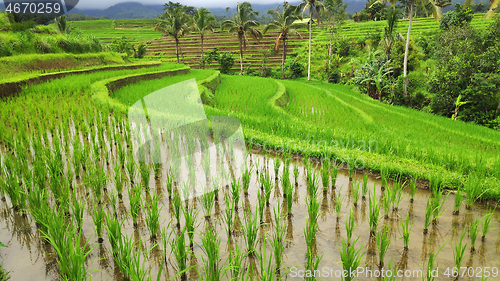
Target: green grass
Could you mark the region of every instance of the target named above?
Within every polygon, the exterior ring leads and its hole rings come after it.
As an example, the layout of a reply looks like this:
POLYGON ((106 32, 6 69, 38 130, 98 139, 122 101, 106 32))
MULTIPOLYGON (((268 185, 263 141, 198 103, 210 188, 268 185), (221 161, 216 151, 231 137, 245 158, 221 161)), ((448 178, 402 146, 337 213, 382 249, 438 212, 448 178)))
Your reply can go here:
POLYGON ((277 88, 272 79, 251 77, 231 76, 223 76, 223 81, 216 92, 214 102, 205 111, 210 115, 227 115, 237 117, 242 123, 247 140, 254 143, 265 143, 272 148, 289 149, 307 155, 326 155, 338 162, 353 163, 356 158, 363 162, 363 167, 386 172, 391 176, 400 175, 407 177, 429 179, 436 176, 444 187, 453 188, 463 186, 465 178, 477 169, 483 170, 482 183, 483 199, 500 199, 500 184, 495 168, 499 159, 495 153, 500 147, 500 133, 477 125, 454 121, 411 109, 382 104, 358 93, 347 86, 301 81, 282 81, 289 96, 288 104, 282 109, 269 103, 277 88))
POLYGON ((89 68, 97 66, 120 64, 124 64, 125 62, 121 54, 115 53, 100 53, 74 54, 60 53, 58 54, 26 54, 0 58, 0 82, 14 82, 39 76, 41 74, 64 71, 77 70, 84 68, 89 68))
POLYGON ((79 28, 86 34, 91 34, 97 37, 104 43, 110 43, 115 38, 120 38, 125 35, 130 40, 137 42, 161 38, 161 34, 153 30, 154 28, 155 19, 128 19, 126 20, 103 20, 79 21, 71 22, 73 28, 79 28), (113 21, 115 24, 115 28, 113 28, 113 21))
POLYGON ((153 84, 151 81, 143 81, 133 84, 124 87, 113 93, 113 97, 124 104, 130 106, 145 96, 163 88, 174 84, 180 82, 195 78, 198 82, 208 77, 214 73, 214 71, 208 70, 199 70, 193 69, 190 73, 185 75, 169 76, 164 77, 160 79, 155 79, 153 84))

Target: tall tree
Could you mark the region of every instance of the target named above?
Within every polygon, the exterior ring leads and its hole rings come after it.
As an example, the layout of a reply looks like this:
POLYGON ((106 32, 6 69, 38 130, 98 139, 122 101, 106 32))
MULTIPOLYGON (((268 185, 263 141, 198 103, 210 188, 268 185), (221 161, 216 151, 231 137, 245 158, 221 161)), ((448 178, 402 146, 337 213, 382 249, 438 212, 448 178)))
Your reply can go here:
POLYGON ((162 15, 161 14, 161 19, 156 25, 154 30, 161 32, 166 36, 170 36, 175 39, 176 49, 176 53, 177 63, 180 63, 179 56, 180 41, 179 40, 181 37, 188 33, 189 26, 188 25, 191 20, 189 16, 185 13, 183 9, 178 7, 172 11, 168 9, 164 9, 167 11, 162 15))
POLYGON ((313 14, 316 14, 317 21, 319 26, 321 22, 321 12, 324 11, 324 5, 318 0, 303 0, 303 2, 296 8, 301 9, 302 9, 302 16, 308 9, 309 11, 310 19, 308 25, 309 23, 309 41, 308 64, 308 82, 310 79, 311 56, 312 35, 312 32, 313 14))
MULTIPOLYGON (((409 17, 409 22, 406 41, 403 67, 404 87, 404 96, 407 97, 407 88, 409 81, 407 76, 408 70, 408 60, 410 37, 415 4, 424 9, 426 13, 431 12, 434 17, 438 20, 440 15, 441 9, 439 8, 447 6, 452 2, 449 0, 410 0, 409 17)), ((377 0, 372 6, 376 3, 380 3, 385 6, 388 2, 394 7, 396 0, 377 0)))
POLYGON ((262 39, 262 33, 254 27, 260 26, 259 24, 255 19, 259 12, 253 10, 252 5, 248 2, 244 2, 242 3, 238 3, 236 12, 232 20, 228 20, 224 21, 221 25, 221 30, 228 28, 228 32, 233 32, 237 34, 239 42, 240 56, 240 67, 241 65, 240 75, 243 74, 243 51, 249 43, 247 34, 248 35, 256 40, 262 39))
POLYGON ((398 13, 394 6, 388 9, 387 14, 387 26, 383 30, 383 36, 381 42, 380 42, 385 50, 386 56, 386 61, 389 61, 390 57, 391 50, 397 40, 403 41, 404 37, 399 33, 394 34, 394 31, 397 25, 398 19, 398 13))
POLYGON ((279 33, 276 39, 275 44, 275 51, 278 51, 282 41, 283 46, 282 63, 282 78, 285 79, 285 74, 284 67, 286 60, 286 49, 287 51, 286 41, 288 38, 295 35, 295 36, 302 37, 301 36, 297 29, 305 25, 301 23, 295 23, 296 20, 300 19, 297 12, 296 7, 285 2, 282 11, 276 10, 269 10, 267 13, 276 17, 278 19, 273 22, 265 27, 263 33, 266 34, 270 30, 279 30, 279 33))
POLYGON ((182 4, 178 2, 174 2, 170 1, 169 2, 164 4, 164 11, 168 11, 172 12, 176 9, 179 8, 183 9, 185 13, 191 16, 193 16, 195 12, 195 8, 192 6, 187 6, 182 4))
MULTIPOLYGON (((413 17, 414 9, 415 4, 419 4, 422 7, 426 7, 438 21, 439 17, 440 9, 434 0, 410 0, 409 22, 406 41, 403 67, 404 87, 404 96, 407 97, 407 88, 409 81, 407 76, 408 72, 408 61, 409 47, 411 30, 413 17)), ((442 5, 446 5, 449 1, 445 1, 442 5)))
POLYGON ((205 32, 209 31, 213 31, 213 26, 216 21, 215 17, 214 17, 208 9, 204 8, 200 8, 195 11, 195 13, 193 17, 194 25, 193 23, 193 28, 196 33, 200 34, 201 40, 201 47, 203 67, 204 67, 204 36, 205 32))
POLYGON ((324 5, 331 21, 329 29, 330 37, 330 42, 328 54, 329 60, 328 64, 331 65, 331 60, 333 40, 333 33, 334 35, 336 25, 341 23, 346 17, 345 11, 347 7, 347 3, 345 3, 341 0, 325 0, 324 5))

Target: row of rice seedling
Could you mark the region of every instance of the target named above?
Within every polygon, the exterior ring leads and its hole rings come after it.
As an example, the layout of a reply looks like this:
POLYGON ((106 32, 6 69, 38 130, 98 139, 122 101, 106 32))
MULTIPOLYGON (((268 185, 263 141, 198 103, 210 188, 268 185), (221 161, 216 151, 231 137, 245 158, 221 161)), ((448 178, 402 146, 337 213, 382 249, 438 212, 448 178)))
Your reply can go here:
MULTIPOLYGON (((307 208, 309 216, 307 229, 305 231, 306 239, 308 239, 308 244, 311 249, 309 251, 307 264, 308 268, 314 269, 318 266, 321 259, 313 253, 317 251, 313 243, 318 224, 319 210, 319 199, 318 194, 320 185, 319 184, 319 173, 310 168, 309 174, 308 189, 306 193, 307 208)), ((253 215, 246 212, 244 214, 243 233, 247 246, 247 253, 254 253, 259 256, 262 255, 257 253, 258 245, 258 230, 260 227, 257 210, 253 215)), ((121 251, 124 253, 120 254, 117 254, 119 260, 118 264, 123 263, 123 269, 133 265, 127 265, 123 257, 127 257, 131 242, 130 238, 124 238, 124 241, 120 242, 121 241, 116 242, 117 238, 109 238, 110 242, 115 248, 117 253, 121 251)), ((185 225, 180 231, 183 238, 187 234, 190 245, 194 239, 190 237, 190 233, 196 233, 190 226, 191 225, 190 221, 196 221, 196 219, 193 220, 189 219, 189 210, 194 210, 193 207, 183 207, 183 203, 179 203, 178 206, 183 212, 179 212, 179 214, 184 216, 185 220, 179 220, 179 224, 184 221, 185 225)), ((186 269, 190 266, 186 265, 189 254, 188 245, 179 238, 175 240, 177 244, 172 244, 171 247, 177 247, 178 261, 178 267, 186 269)), ((145 212, 146 221, 153 217, 156 202, 155 193, 150 193, 151 196, 148 200, 140 199, 141 202, 150 202, 146 205, 151 209, 145 212)), ((354 221, 352 213, 347 219, 346 228, 348 235, 346 242, 347 246, 354 244, 352 239, 354 226, 354 221)), ((116 225, 121 225, 117 219, 113 219, 111 215, 105 214, 107 231, 109 233, 118 233, 116 225)), ((146 190, 142 186, 142 182, 138 182, 132 186, 131 185, 129 199, 134 200, 135 194, 140 194, 142 197, 142 192, 139 190, 146 190)), ((387 236, 382 235, 386 229, 382 229, 377 236, 378 242, 381 249, 387 248, 387 236)), ((281 222, 273 239, 276 241, 281 241, 283 244, 284 223, 281 222)), ((280 256, 282 253, 283 248, 273 247, 273 256, 276 264, 279 264, 280 256)), ((101 212, 103 212, 98 210, 101 208, 93 198, 97 200, 95 195, 89 202, 93 202, 94 206, 94 214, 101 212)), ((268 172, 265 170, 261 170, 261 174, 263 178, 268 177, 268 172)), ((234 208, 226 208, 227 211, 236 209, 232 203, 228 199, 228 204, 234 208)), ((277 223, 282 215, 278 213, 275 213, 275 220, 277 223)), ((382 263, 383 259, 384 251, 379 251, 380 256, 379 258, 382 263)), ((437 192, 433 198, 439 197, 440 192, 437 192)), ((133 213, 134 208, 131 202, 130 209, 133 213)), ((122 235, 111 234, 112 237, 119 237, 122 235)), ((409 239, 408 235, 404 243, 407 245, 409 239)), ((174 197, 178 197, 179 191, 175 192, 174 197)), ((135 265, 141 264, 141 260, 135 262, 135 265)), ((240 194, 243 190, 239 189, 236 193, 240 194)), ((96 223, 96 235, 98 235, 98 228, 96 223)), ((342 190, 336 190, 340 196, 342 190)), ((406 222, 407 228, 409 220, 407 216, 406 222)), ((88 173, 96 173, 92 170, 89 170, 88 173)), ((203 197, 200 199, 200 203, 204 201, 203 197)), ((370 191, 369 196, 369 200, 372 196, 370 191)), ((156 232, 150 229, 151 234, 156 232)), ((114 168, 107 170, 110 171, 114 171, 114 168)), ((233 187, 238 185, 233 182, 233 187)), ((276 245, 280 244, 276 242, 272 242, 276 245)), ((148 227, 153 224, 147 223, 148 227)), ((397 186, 397 182, 392 187, 397 186)), ((88 188, 92 191, 92 186, 88 188)), ((128 272, 127 274, 137 274, 128 272)), ((96 183, 96 185, 101 185, 100 183, 96 183)), ((251 172, 249 176, 253 176, 251 172)), ((392 192, 390 188, 388 192, 392 192)), ((211 201, 214 199, 210 199, 207 201, 211 201)), ((374 221, 378 221, 375 217, 374 221)), ((407 229, 405 233, 409 233, 407 229)), ((228 216, 233 218, 233 215, 228 216)), ((348 252, 352 250, 345 250, 348 252)), ((387 193, 386 196, 390 197, 387 193)), ((377 203, 374 199, 373 202, 377 203)), ((343 200, 337 200, 340 202, 343 200)), ((138 274, 143 274, 139 272, 138 274)))

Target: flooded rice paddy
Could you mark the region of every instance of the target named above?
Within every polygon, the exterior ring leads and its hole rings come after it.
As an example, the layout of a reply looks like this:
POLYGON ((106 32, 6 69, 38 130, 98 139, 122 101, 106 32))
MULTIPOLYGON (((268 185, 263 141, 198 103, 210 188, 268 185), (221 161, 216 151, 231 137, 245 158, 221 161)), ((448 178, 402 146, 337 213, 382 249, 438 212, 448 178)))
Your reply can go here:
MULTIPOLYGON (((500 280, 496 268, 500 267, 500 211, 494 211, 491 221, 491 229, 483 240, 480 221, 475 251, 471 252, 469 228, 475 220, 480 220, 491 211, 487 204, 476 204, 468 210, 463 203, 457 216, 453 214, 455 194, 451 193, 444 202, 442 214, 435 224, 431 224, 426 235, 424 229, 427 201, 432 195, 424 182, 418 182, 414 200, 410 201, 409 186, 405 183, 401 203, 384 218, 383 197, 387 196, 392 184, 383 188, 380 176, 360 170, 350 177, 347 169, 340 169, 334 186, 329 183, 325 193, 319 176, 321 165, 313 162, 312 171, 318 175, 320 211, 314 251, 316 257, 321 259, 317 268, 324 273, 317 280, 341 280, 334 272, 342 270, 341 257, 339 251, 342 247, 342 239, 346 239, 346 222, 351 214, 354 221, 353 239, 356 249, 361 248, 361 265, 372 270, 381 270, 376 238, 370 235, 369 214, 369 200, 360 196, 356 203, 354 193, 358 184, 363 186, 365 174, 370 192, 376 194, 376 201, 380 202, 380 220, 377 231, 388 226, 390 241, 384 260, 384 268, 394 268, 413 271, 422 269, 430 254, 439 252, 436 259, 440 275, 434 280, 453 280, 445 275, 446 269, 455 267, 453 248, 465 230, 463 242, 466 246, 462 266, 473 268, 459 280, 481 280, 479 271, 492 271, 488 280, 500 280), (411 227, 408 249, 404 250, 401 221, 408 216, 411 227), (340 213, 336 208, 336 199, 341 197, 340 213)), ((194 196, 182 204, 199 211, 195 225, 194 244, 190 247, 186 234, 186 249, 193 251, 188 257, 188 266, 192 266, 186 276, 188 280, 197 280, 204 269, 205 254, 202 250, 202 234, 212 225, 221 241, 220 248, 220 268, 227 267, 230 250, 238 248, 245 254, 247 245, 244 235, 245 211, 254 214, 257 210, 258 195, 262 185, 259 181, 263 171, 267 171, 274 183, 269 202, 264 208, 263 222, 258 231, 257 253, 262 255, 263 237, 266 237, 266 252, 268 256, 274 251, 270 243, 277 224, 274 213, 278 208, 282 209, 282 219, 286 227, 282 266, 280 272, 285 280, 293 280, 305 270, 307 247, 304 231, 309 217, 306 201, 308 194, 306 167, 299 157, 293 157, 289 163, 289 178, 293 188, 292 215, 288 216, 281 178, 284 170, 283 159, 273 154, 249 154, 247 158, 229 159, 225 165, 233 167, 229 176, 241 181, 241 171, 235 171, 245 162, 248 167, 252 167, 248 195, 240 189, 240 201, 234 215, 234 232, 229 237, 226 230, 226 202, 231 196, 231 180, 220 180, 216 200, 209 216, 205 218, 201 202, 201 196, 194 196), (298 167, 298 177, 296 183, 293 174, 294 165, 298 167), (277 161, 281 164, 276 178, 274 166, 277 161)), ((157 194, 161 209, 159 220, 162 231, 176 236, 179 232, 174 214, 172 198, 166 191, 168 164, 163 164, 157 178, 151 170, 148 193, 143 189, 144 198, 136 228, 130 216, 130 199, 127 190, 131 187, 130 180, 126 181, 122 199, 113 206, 109 193, 116 193, 113 181, 114 165, 118 165, 117 148, 110 153, 111 160, 103 164, 108 176, 107 186, 103 194, 103 205, 107 213, 112 214, 116 207, 118 219, 123 220, 122 235, 133 239, 146 269, 151 269, 150 276, 154 281, 159 273, 161 280, 169 280, 177 276, 178 268, 170 243, 164 244, 162 235, 152 240, 145 223, 147 194, 157 194)), ((0 253, 4 268, 11 271, 11 280, 57 280, 61 278, 56 252, 39 231, 32 216, 12 209, 9 198, 4 196, 0 202, 0 241, 7 246, 0 249, 0 253)), ((102 243, 98 243, 90 210, 94 207, 91 193, 82 179, 73 177, 73 194, 86 202, 82 231, 83 243, 91 251, 86 260, 86 266, 92 280, 124 280, 113 257, 112 249, 108 236, 104 234, 102 243)), ((261 262, 257 255, 247 255, 242 261, 241 279, 256 280, 261 272, 261 262)), ((201 164, 203 155, 199 151, 195 157, 197 182, 214 185, 212 178, 206 177, 201 164)), ((361 274, 354 280, 382 280, 361 274)), ((394 280, 422 280, 422 277, 403 277, 394 280)), ((131 180, 140 182, 140 174, 137 170, 131 180)), ((179 174, 187 176, 188 169, 181 169, 179 174)), ((218 168, 211 172, 212 176, 222 171, 218 168)), ((181 214, 181 228, 186 224, 181 214)), ((228 280, 230 275, 228 270, 223 279, 228 280)), ((66 165, 66 171, 70 165, 69 161, 66 165)))

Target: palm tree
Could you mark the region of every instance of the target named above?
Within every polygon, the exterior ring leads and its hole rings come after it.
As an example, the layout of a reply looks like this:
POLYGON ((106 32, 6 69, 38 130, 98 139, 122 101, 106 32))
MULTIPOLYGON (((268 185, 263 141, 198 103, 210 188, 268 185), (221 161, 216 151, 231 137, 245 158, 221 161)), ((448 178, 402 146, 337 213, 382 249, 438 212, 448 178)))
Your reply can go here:
POLYGON ((415 1, 419 1, 416 3, 425 8, 430 6, 430 11, 437 20, 439 19, 440 8, 434 0, 410 0, 409 23, 407 34, 405 49, 404 62, 403 68, 404 86, 404 96, 407 97, 407 88, 409 81, 407 75, 409 48, 410 36, 412 24, 414 10, 415 1))
POLYGON ((276 39, 275 44, 275 51, 277 52, 279 49, 281 41, 283 42, 282 67, 282 78, 285 79, 285 74, 284 67, 286 59, 286 40, 291 36, 295 35, 301 38, 301 34, 296 29, 305 26, 301 23, 295 23, 296 20, 300 19, 296 12, 296 5, 289 5, 286 1, 280 14, 277 10, 270 10, 266 13, 273 15, 278 19, 271 23, 264 28, 263 33, 266 34, 270 30, 279 30, 279 34, 276 39))
POLYGON ((221 30, 228 28, 230 33, 231 32, 237 33, 239 42, 240 56, 240 65, 241 67, 240 74, 243 74, 243 49, 249 44, 247 34, 251 37, 257 40, 262 39, 262 33, 254 27, 260 26, 258 22, 254 20, 254 17, 258 15, 258 13, 252 9, 251 4, 247 2, 237 3, 237 10, 232 20, 228 20, 224 21, 221 25, 221 30))
POLYGON ((398 13, 394 6, 390 9, 388 9, 387 18, 387 25, 383 30, 383 37, 380 43, 384 48, 385 49, 386 57, 386 61, 389 61, 390 57, 391 50, 396 40, 400 40, 403 41, 404 37, 399 33, 394 34, 394 29, 396 28, 398 20, 398 13))
POLYGON ((201 47, 203 67, 204 67, 204 35, 206 31, 212 31, 213 33, 213 25, 216 21, 215 17, 214 17, 208 9, 204 8, 200 8, 195 11, 195 13, 193 17, 194 25, 193 23, 193 28, 196 33, 200 34, 201 40, 201 47))
MULTIPOLYGON (((441 1, 443 0, 410 0, 409 18, 409 22, 407 34, 405 50, 403 71, 404 83, 404 96, 408 95, 407 94, 407 90, 408 80, 407 75, 409 47, 410 37, 415 4, 417 4, 423 8, 427 13, 427 8, 431 12, 437 21, 439 19, 441 8, 442 7, 448 6, 451 1, 447 0, 441 1)), ((372 6, 377 3, 379 3, 385 6, 389 2, 393 7, 397 0, 378 0, 372 4, 372 6)))
POLYGON ((310 16, 309 25, 309 43, 308 64, 308 82, 310 79, 311 54, 312 33, 313 13, 316 13, 317 20, 319 26, 321 21, 320 17, 320 13, 325 10, 323 9, 325 8, 323 4, 318 0, 303 0, 303 2, 296 8, 301 9, 302 9, 302 16, 308 9, 309 11, 310 16))
POLYGON ((180 45, 179 39, 183 36, 188 33, 189 26, 188 25, 191 20, 189 16, 185 13, 183 9, 179 7, 172 11, 168 10, 161 16, 162 20, 156 24, 154 30, 164 33, 164 36, 170 36, 175 39, 176 47, 176 51, 177 63, 180 63, 179 58, 179 51, 180 45))
POLYGON ((500 0, 490 0, 491 5, 489 10, 486 14, 485 16, 486 18, 490 18, 494 16, 495 12, 493 10, 499 7, 500 7, 500 0))
POLYGON ((331 25, 329 29, 330 37, 330 42, 328 54, 329 60, 328 64, 330 67, 331 63, 331 60, 333 40, 333 35, 335 31, 335 27, 337 23, 340 24, 344 19, 346 15, 345 16, 345 11, 347 7, 347 3, 343 3, 343 1, 341 0, 325 0, 324 3, 325 9, 331 18, 331 25))
MULTIPOLYGON (((485 18, 490 18, 494 16, 495 14, 494 9, 498 8, 500 5, 500 0, 489 0, 489 1, 491 4, 489 11, 485 14, 485 18)), ((474 0, 465 0, 463 7, 466 8, 470 6, 474 3, 474 0)))

